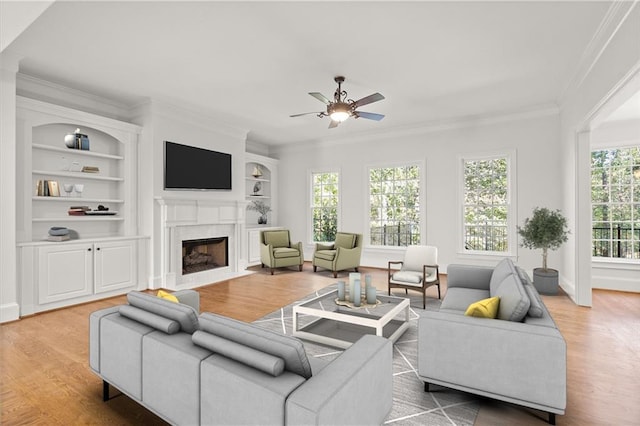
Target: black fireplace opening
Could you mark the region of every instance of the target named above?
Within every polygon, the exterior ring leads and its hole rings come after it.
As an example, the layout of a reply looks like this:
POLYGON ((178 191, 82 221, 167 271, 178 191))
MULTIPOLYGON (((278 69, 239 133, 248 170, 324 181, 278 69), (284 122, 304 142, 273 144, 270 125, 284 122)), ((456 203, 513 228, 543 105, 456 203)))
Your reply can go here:
POLYGON ((215 238, 211 238, 182 241, 182 275, 229 266, 228 261, 228 237, 219 237, 215 238))

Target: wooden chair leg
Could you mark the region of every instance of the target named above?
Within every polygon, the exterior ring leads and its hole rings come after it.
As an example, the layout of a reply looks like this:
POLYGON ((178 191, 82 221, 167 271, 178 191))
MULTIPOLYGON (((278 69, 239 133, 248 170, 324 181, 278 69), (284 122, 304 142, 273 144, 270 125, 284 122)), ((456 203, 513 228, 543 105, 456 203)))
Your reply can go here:
POLYGON ((299 271, 302 271, 303 269, 303 264, 300 264, 299 267, 299 271))
POLYGON ((337 271, 334 271, 333 273, 333 277, 336 278, 337 278, 337 271))
POLYGON ((270 268, 270 271, 271 275, 274 275, 274 268, 270 268))
POLYGON ((315 273, 317 270, 317 266, 315 265, 313 265, 313 272, 315 273))

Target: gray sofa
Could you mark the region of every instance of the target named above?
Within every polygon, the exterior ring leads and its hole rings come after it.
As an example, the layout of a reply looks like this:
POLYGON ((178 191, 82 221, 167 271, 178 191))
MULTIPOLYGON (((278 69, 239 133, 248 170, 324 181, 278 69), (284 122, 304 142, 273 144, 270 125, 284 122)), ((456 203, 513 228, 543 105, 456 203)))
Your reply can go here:
POLYGON ((566 405, 566 343, 526 273, 505 258, 495 268, 464 265, 449 265, 447 271, 447 292, 438 312, 427 312, 419 321, 418 356, 418 374, 425 383, 425 390, 429 391, 429 384, 435 384, 549 412, 549 423, 555 424, 555 414, 564 414, 566 405), (501 297, 496 319, 480 318, 463 315, 471 303, 494 296, 501 297))
POLYGON ((197 291, 185 290, 174 293, 180 303, 171 302, 146 293, 132 292, 127 295, 129 303, 96 311, 90 315, 90 367, 103 381, 104 400, 108 401, 110 384, 170 423, 181 425, 230 425, 381 424, 389 413, 392 403, 392 344, 387 339, 366 335, 331 362, 307 357, 301 341, 245 323, 210 313, 199 314, 199 297, 197 291))

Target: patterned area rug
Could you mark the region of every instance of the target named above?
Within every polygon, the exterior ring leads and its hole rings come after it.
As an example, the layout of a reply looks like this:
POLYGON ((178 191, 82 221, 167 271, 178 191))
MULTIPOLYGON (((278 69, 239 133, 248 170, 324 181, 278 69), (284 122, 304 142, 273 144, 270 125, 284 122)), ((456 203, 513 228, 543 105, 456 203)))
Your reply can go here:
MULTIPOLYGON (((411 315, 410 326, 394 345, 393 368, 394 374, 393 407, 384 424, 403 425, 439 425, 456 426, 473 425, 479 409, 478 399, 472 395, 442 387, 431 385, 432 392, 424 392, 424 383, 417 377, 417 320, 424 311, 417 307, 422 304, 422 296, 415 292, 408 292, 411 303, 411 315)), ((309 295, 302 300, 286 306, 254 322, 255 324, 270 330, 289 335, 292 333, 292 306, 306 300, 336 289, 335 283, 309 295)), ((303 341, 308 356, 332 359, 340 354, 341 350, 307 341, 303 341)), ((427 297, 426 310, 438 310, 441 301, 427 297)))

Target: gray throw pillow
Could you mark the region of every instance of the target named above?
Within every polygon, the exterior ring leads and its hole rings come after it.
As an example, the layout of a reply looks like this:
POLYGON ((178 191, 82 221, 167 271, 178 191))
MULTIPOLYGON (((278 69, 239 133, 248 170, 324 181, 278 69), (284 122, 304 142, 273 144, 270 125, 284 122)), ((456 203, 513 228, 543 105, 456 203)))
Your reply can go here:
POLYGON ((536 318, 541 318, 544 314, 543 303, 541 299, 539 294, 533 285, 527 273, 521 268, 517 267, 517 272, 520 279, 524 285, 525 289, 530 300, 530 306, 528 312, 528 316, 536 318))
POLYGON ((526 315, 530 306, 530 301, 525 289, 516 273, 508 276, 500 283, 496 292, 493 296, 500 297, 500 303, 497 318, 510 321, 522 321, 526 315))
POLYGON ((129 304, 144 310, 178 322, 182 331, 190 334, 199 329, 198 314, 191 306, 186 305, 169 301, 150 294, 134 291, 127 294, 127 299, 129 304))
POLYGON ((199 317, 201 330, 224 338, 283 359, 285 363, 285 369, 307 379, 312 376, 311 367, 302 343, 298 338, 286 336, 226 317, 210 313, 204 313, 199 317))
POLYGON ((490 284, 490 293, 492 297, 496 295, 495 293, 498 287, 504 280, 508 276, 512 274, 516 273, 515 266, 510 258, 505 258, 499 262, 494 269, 491 277, 490 284))

